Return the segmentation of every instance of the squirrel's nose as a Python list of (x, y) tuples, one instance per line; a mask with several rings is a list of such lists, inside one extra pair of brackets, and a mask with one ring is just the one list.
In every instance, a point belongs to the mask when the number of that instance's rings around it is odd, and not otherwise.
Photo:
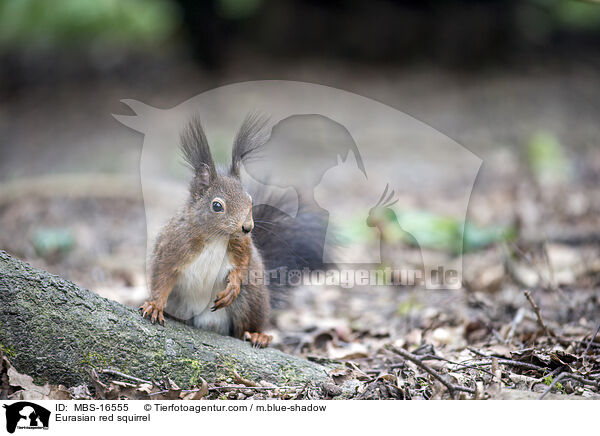
[(252, 221), (248, 223), (244, 223), (242, 226), (242, 231), (247, 234), (248, 233), (249, 233), (252, 231), (253, 227), (254, 226)]

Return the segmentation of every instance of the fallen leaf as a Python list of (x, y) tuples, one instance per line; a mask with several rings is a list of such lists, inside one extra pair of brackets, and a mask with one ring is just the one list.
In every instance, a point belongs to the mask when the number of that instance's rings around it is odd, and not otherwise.
[(47, 384), (43, 386), (36, 385), (33, 381), (32, 377), (28, 375), (19, 373), (13, 366), (8, 368), (7, 373), (9, 385), (16, 388), (20, 387), (21, 389), (14, 394), (12, 398), (24, 400), (35, 400), (50, 399), (49, 397), (51, 390), (50, 385)]
[(209, 390), (207, 382), (203, 379), (201, 379), (201, 384), (200, 388), (197, 389), (192, 392), (186, 393), (183, 397), (184, 400), (199, 400), (207, 396), (209, 392)]

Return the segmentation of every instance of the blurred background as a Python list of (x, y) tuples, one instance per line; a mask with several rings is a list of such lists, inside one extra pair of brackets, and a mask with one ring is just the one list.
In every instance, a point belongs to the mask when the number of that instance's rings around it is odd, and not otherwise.
[[(336, 289), (324, 294), (306, 290), (298, 307), (279, 320), (285, 331), (317, 331), (334, 326), (331, 339), (341, 351), (328, 351), (341, 358), (347, 349), (367, 355), (372, 349), (356, 338), (397, 338), (424, 326), (445, 328), (453, 334), (427, 336), (426, 341), (473, 342), (473, 331), (502, 331), (523, 303), (522, 287), (536, 289), (552, 320), (562, 325), (572, 323), (587, 332), (598, 317), (600, 213), (600, 3), (593, 1), (563, 0), (359, 1), (327, 0), (123, 0), (0, 0), (0, 248), (111, 298), (134, 305), (144, 296), (145, 221), (138, 171), (143, 136), (119, 124), (110, 114), (132, 114), (120, 99), (136, 99), (159, 108), (170, 108), (201, 92), (232, 82), (266, 79), (307, 81), (342, 89), (377, 100), (415, 117), (477, 154), (484, 161), (470, 202), (469, 217), (481, 232), (473, 237), (473, 254), (465, 256), (465, 286), (461, 292), (418, 294), (379, 289), (375, 297), (357, 288), (348, 300)], [(302, 336), (279, 338), (279, 345), (302, 353), (311, 341)], [(511, 240), (484, 231), (499, 227), (510, 230)], [(444, 185), (431, 187), (430, 195), (444, 197)], [(421, 332), (408, 340), (418, 344), (426, 339)]]

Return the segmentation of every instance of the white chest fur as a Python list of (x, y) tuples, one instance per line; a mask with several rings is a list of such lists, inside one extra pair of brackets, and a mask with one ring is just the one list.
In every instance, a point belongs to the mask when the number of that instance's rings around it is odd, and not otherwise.
[(220, 309), (214, 312), (210, 310), (218, 293), (226, 287), (225, 280), (232, 268), (227, 252), (228, 239), (216, 239), (205, 245), (204, 249), (198, 256), (181, 274), (167, 303), (166, 312), (178, 318), (191, 321), (195, 327), (216, 331), (222, 334), (228, 334), (229, 324), (229, 317), (226, 309)]

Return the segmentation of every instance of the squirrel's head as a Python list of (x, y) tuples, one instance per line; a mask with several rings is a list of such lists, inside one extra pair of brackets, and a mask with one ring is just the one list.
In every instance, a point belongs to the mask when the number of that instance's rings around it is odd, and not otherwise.
[(181, 135), (181, 147), (185, 160), (193, 168), (194, 176), (190, 185), (190, 197), (188, 205), (189, 218), (202, 227), (208, 238), (224, 236), (236, 238), (247, 236), (252, 230), (254, 226), (252, 214), (252, 198), (243, 187), (240, 177), (240, 167), (243, 161), (267, 141), (264, 131), (265, 121), (256, 115), (248, 115), (244, 121), (235, 139), (233, 146), (231, 167), (226, 171), (217, 171), (213, 161), (207, 140), (199, 119), (194, 117)]

